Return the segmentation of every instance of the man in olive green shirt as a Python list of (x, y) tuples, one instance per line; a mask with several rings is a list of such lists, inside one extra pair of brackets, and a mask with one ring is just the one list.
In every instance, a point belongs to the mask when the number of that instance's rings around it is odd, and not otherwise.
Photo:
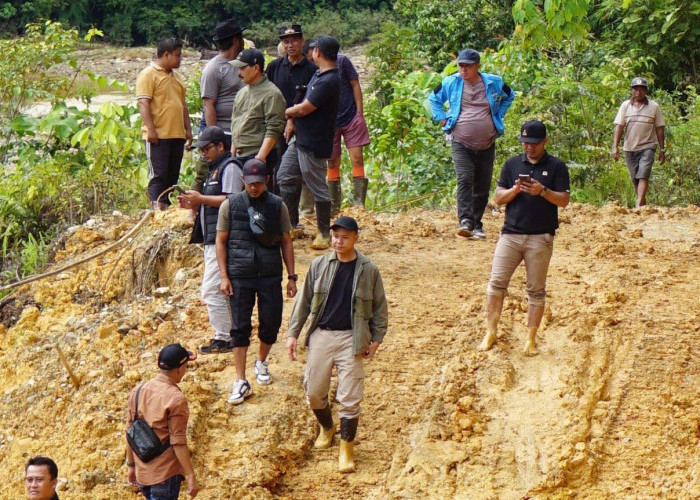
[[(231, 125), (232, 139), (231, 154), (241, 158), (242, 162), (254, 157), (266, 163), (273, 184), (275, 177), (273, 170), (277, 162), (275, 145), (282, 133), (286, 123), (285, 116), (286, 102), (282, 93), (267, 77), (264, 72), (264, 54), (256, 49), (248, 49), (241, 52), (230, 64), (238, 68), (239, 76), (246, 85), (237, 95), (234, 104)], [(268, 189), (275, 193), (274, 185), (269, 185)]]

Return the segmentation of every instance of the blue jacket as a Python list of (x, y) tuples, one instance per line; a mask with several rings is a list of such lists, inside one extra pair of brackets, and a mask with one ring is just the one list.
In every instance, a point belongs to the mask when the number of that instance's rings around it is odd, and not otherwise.
[[(443, 132), (450, 133), (454, 127), (460, 114), (461, 102), (464, 79), (457, 73), (444, 78), (441, 84), (431, 92), (428, 98), (432, 113), (432, 118), (436, 123), (446, 118), (446, 122), (443, 128)], [(504, 131), (503, 119), (515, 96), (515, 92), (505, 84), (500, 76), (480, 72), (479, 74), (484, 82), (487, 99), (490, 105), (493, 122), (498, 136), (502, 135)], [(445, 102), (449, 102), (449, 109), (446, 111), (442, 108)]]

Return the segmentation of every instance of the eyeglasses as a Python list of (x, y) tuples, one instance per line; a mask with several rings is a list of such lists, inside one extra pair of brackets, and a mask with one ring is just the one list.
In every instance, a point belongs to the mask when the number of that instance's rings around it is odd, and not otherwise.
[(213, 143), (208, 144), (208, 145), (201, 148), (199, 148), (199, 152), (204, 155), (205, 154), (207, 154), (211, 148), (215, 147), (215, 144)]

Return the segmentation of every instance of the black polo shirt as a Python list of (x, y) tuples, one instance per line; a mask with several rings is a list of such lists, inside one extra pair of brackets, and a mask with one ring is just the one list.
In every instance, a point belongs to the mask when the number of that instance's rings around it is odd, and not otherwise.
[(281, 91), (288, 107), (299, 104), (294, 102), (297, 86), (302, 85), (307, 85), (315, 73), (317, 69), (316, 65), (312, 62), (303, 57), (299, 63), (292, 65), (287, 56), (272, 61), (267, 67), (266, 72), (268, 79), (274, 83)]
[(317, 71), (309, 83), (305, 98), (318, 109), (308, 115), (294, 119), (296, 134), (296, 145), (301, 150), (312, 153), (319, 158), (327, 158), (331, 157), (340, 92), (340, 80), (337, 68), (332, 68), (321, 73)]
[[(548, 233), (553, 235), (558, 227), (558, 207), (541, 196), (535, 196), (521, 192), (506, 205), (506, 217), (502, 232), (516, 234), (543, 234)], [(507, 160), (504, 165), (497, 186), (507, 189), (512, 188), (520, 174), (527, 174), (538, 181), (550, 190), (560, 192), (568, 192), (570, 189), (568, 168), (563, 161), (556, 157), (550, 155), (545, 151), (543, 156), (537, 164), (530, 163), (525, 154), (518, 155)]]

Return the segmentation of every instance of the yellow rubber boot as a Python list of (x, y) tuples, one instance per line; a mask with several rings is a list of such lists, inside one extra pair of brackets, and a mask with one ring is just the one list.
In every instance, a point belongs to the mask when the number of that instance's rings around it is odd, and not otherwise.
[(313, 446), (317, 449), (326, 449), (331, 447), (333, 439), (335, 432), (335, 426), (333, 426), (329, 429), (325, 429), (320, 425), (320, 430), (317, 438)]
[(339, 471), (344, 473), (353, 472), (355, 471), (354, 456), (354, 441), (349, 441), (341, 440), (340, 446), (339, 459)]

